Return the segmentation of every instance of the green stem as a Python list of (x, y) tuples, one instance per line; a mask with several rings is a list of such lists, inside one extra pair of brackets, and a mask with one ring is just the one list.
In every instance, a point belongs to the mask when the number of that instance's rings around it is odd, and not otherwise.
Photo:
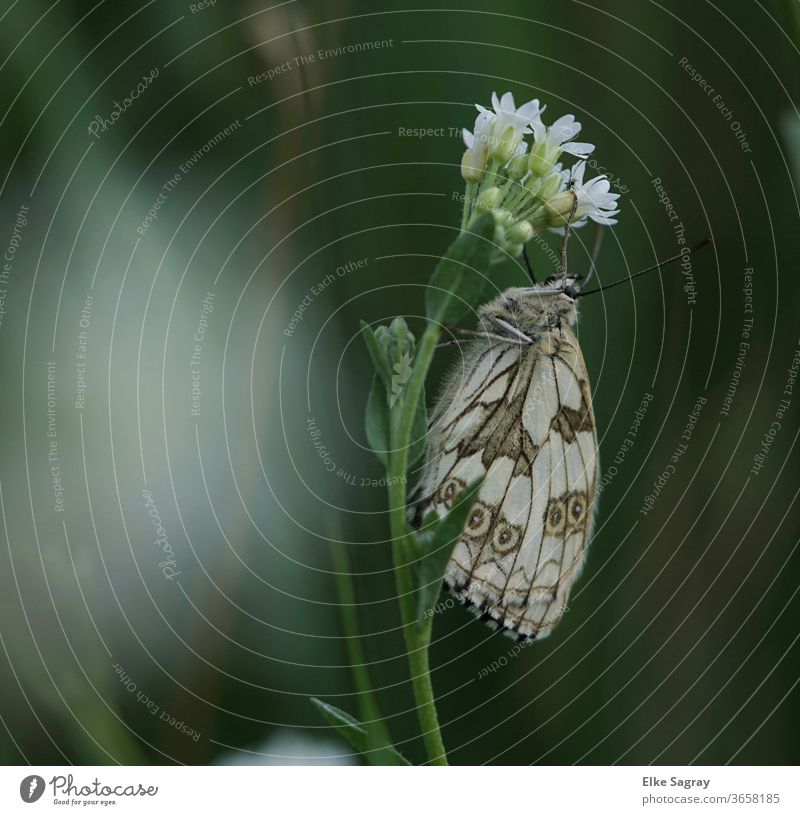
[(471, 213), (477, 188), (477, 182), (467, 182), (465, 191), (464, 204), (462, 213), (461, 228), (462, 231), (466, 230), (469, 220), (470, 213)]
[(505, 207), (517, 217), (519, 213), (515, 211), (519, 209), (526, 203), (528, 192), (524, 185), (517, 181), (516, 181), (506, 202)]
[(413, 690), (420, 725), (430, 765), (447, 765), (447, 760), (436, 710), (429, 665), (429, 649), (432, 627), (432, 617), (422, 625), (418, 623), (414, 586), (408, 556), (408, 541), (409, 531), (406, 519), (406, 476), (408, 461), (408, 448), (416, 409), (439, 336), (439, 327), (434, 323), (429, 323), (419, 343), (413, 372), (406, 386), (401, 409), (392, 416), (391, 451), (387, 471), (390, 525), (396, 585)]
[(482, 177), (475, 192), (475, 201), (476, 203), (482, 192), (492, 186), (493, 186), (496, 176), (496, 172), (498, 168), (498, 164), (496, 160), (492, 159), (484, 170), (483, 176)]

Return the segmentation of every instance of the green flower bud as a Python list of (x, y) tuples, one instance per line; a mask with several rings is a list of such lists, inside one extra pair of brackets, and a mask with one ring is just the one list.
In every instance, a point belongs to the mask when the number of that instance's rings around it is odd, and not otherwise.
[(507, 237), (509, 241), (523, 245), (533, 237), (533, 228), (528, 221), (523, 220), (516, 223), (508, 230)]
[(524, 177), (528, 170), (528, 156), (523, 154), (513, 157), (506, 168), (506, 173), (507, 177), (514, 181), (518, 181)]
[(493, 238), (494, 243), (498, 246), (504, 247), (506, 242), (506, 233), (505, 228), (502, 224), (496, 223)]
[(490, 156), (498, 159), (501, 163), (505, 163), (514, 157), (516, 150), (520, 143), (522, 138), (521, 134), (515, 131), (514, 126), (508, 126), (499, 139), (495, 140), (491, 143), (489, 152)]
[(535, 234), (547, 226), (548, 216), (544, 206), (540, 205), (534, 209), (532, 213), (528, 215), (527, 220), (533, 228)]
[(552, 155), (552, 151), (548, 149), (547, 141), (543, 140), (534, 145), (529, 158), (529, 168), (535, 175), (546, 176), (553, 172), (554, 162), (558, 155)]
[(415, 337), (410, 331), (403, 317), (396, 317), (389, 326), (381, 325), (375, 329), (375, 338), (392, 366), (402, 358), (413, 356), (415, 345)]
[(498, 186), (486, 188), (479, 196), (476, 203), (476, 208), (485, 209), (494, 209), (499, 205), (502, 199), (502, 192)]
[(550, 200), (558, 191), (562, 184), (563, 180), (562, 176), (558, 173), (552, 173), (551, 175), (543, 179), (542, 184), (539, 190), (538, 195), (539, 198), (546, 202)]
[(563, 191), (545, 203), (545, 209), (547, 216), (548, 226), (559, 227), (565, 226), (570, 219), (573, 213), (577, 199), (574, 192), (570, 191)]
[(485, 147), (474, 147), (466, 150), (462, 156), (461, 167), (461, 174), (465, 181), (470, 182), (476, 182), (481, 179), (485, 167), (486, 159), (486, 151)]
[(514, 225), (514, 216), (508, 210), (501, 208), (493, 209), (493, 214), (495, 218), (495, 223), (501, 225), (506, 229), (508, 229)]
[(532, 196), (536, 196), (541, 189), (544, 179), (540, 176), (533, 174), (525, 181), (524, 186)]

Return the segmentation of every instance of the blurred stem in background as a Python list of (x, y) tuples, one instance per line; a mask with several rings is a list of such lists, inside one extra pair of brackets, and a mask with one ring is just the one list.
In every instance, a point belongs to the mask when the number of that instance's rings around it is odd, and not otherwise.
[(800, 4), (795, 0), (783, 0), (783, 4), (786, 10), (788, 34), (796, 46), (800, 46)]
[(358, 712), (363, 722), (374, 727), (376, 732), (387, 743), (390, 738), (374, 693), (367, 669), (365, 656), (361, 641), (356, 609), (357, 605), (350, 562), (346, 547), (342, 540), (340, 525), (337, 518), (333, 523), (332, 546), (333, 560), (342, 629), (345, 637), (345, 645), (355, 688), (357, 693)]

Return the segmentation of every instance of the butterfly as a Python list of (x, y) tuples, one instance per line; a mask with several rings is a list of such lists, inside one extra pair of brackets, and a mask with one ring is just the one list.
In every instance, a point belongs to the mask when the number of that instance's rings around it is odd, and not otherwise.
[(448, 376), (430, 420), (427, 455), (412, 515), (417, 522), (431, 510), (444, 517), (468, 485), (483, 480), (445, 571), (445, 584), (482, 617), (518, 639), (540, 638), (550, 633), (564, 614), (572, 587), (580, 575), (591, 536), (597, 495), (598, 450), (588, 373), (576, 334), (578, 279), (561, 275), (548, 278), (540, 285), (509, 289), (478, 309), (480, 327), (464, 353), (463, 362)]

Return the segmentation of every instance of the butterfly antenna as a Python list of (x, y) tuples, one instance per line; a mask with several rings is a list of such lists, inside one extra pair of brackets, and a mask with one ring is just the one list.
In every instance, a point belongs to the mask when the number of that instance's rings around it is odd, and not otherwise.
[(596, 229), (594, 245), (592, 251), (590, 269), (585, 279), (581, 285), (585, 287), (591, 279), (595, 271), (600, 249), (605, 232), (602, 225), (598, 224)]
[[(583, 291), (578, 293), (578, 296), (583, 296), (608, 290), (616, 286), (630, 281), (642, 275), (661, 268), (682, 258), (688, 253), (682, 252), (655, 264), (645, 269), (621, 279), (607, 285), (599, 287), (587, 292)], [(706, 238), (693, 246), (688, 251), (689, 255), (693, 254), (700, 249), (712, 243), (711, 237)]]
[(527, 253), (527, 248), (525, 245), (523, 248), (523, 256), (526, 267), (530, 278), (533, 285), (536, 286), (537, 282)]

